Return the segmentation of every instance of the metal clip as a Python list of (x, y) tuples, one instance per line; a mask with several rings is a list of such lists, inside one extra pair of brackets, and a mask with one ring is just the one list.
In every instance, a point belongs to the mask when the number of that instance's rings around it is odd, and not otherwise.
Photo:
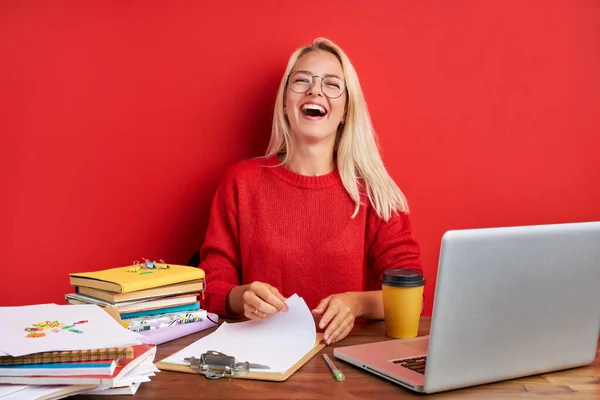
[(200, 358), (192, 357), (185, 358), (184, 361), (190, 362), (190, 367), (194, 372), (205, 375), (206, 378), (211, 379), (218, 379), (224, 377), (230, 377), (249, 374), (250, 368), (263, 369), (270, 369), (270, 367), (263, 365), (246, 362), (236, 362), (235, 358), (220, 352), (210, 350), (200, 356)]

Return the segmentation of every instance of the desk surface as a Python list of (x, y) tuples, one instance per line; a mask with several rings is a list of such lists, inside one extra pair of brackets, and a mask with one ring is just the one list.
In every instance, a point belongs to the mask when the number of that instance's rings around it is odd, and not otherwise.
[[(363, 371), (333, 357), (333, 347), (344, 346), (386, 340), (383, 321), (357, 321), (352, 333), (340, 343), (326, 347), (285, 382), (269, 382), (240, 379), (207, 380), (203, 376), (176, 372), (163, 371), (152, 377), (152, 381), (141, 385), (135, 396), (75, 396), (79, 400), (118, 400), (175, 399), (179, 400), (194, 399), (267, 399), (392, 399), (424, 398), (424, 396), (410, 391), (388, 381)], [(591, 366), (574, 369), (452, 391), (425, 396), (432, 399), (537, 399), (541, 397), (550, 397), (554, 399), (581, 399), (588, 400), (600, 398), (600, 356)], [(212, 328), (159, 346), (155, 361), (161, 360), (205, 335), (214, 331)], [(321, 356), (322, 352), (328, 353), (347, 378), (344, 382), (336, 382)], [(419, 336), (429, 334), (430, 317), (423, 317), (420, 323)]]

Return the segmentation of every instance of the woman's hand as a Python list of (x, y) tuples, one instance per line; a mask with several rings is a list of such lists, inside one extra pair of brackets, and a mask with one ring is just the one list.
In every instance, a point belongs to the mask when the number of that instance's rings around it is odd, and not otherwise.
[(322, 300), (316, 308), (312, 311), (313, 315), (322, 315), (318, 327), (322, 329), (326, 328), (324, 335), (324, 339), (328, 345), (339, 341), (346, 337), (350, 332), (354, 324), (357, 313), (358, 301), (357, 296), (353, 293), (344, 293), (342, 294), (336, 294), (329, 296)]
[(254, 320), (263, 320), (267, 318), (271, 315), (279, 311), (288, 311), (288, 307), (285, 303), (286, 300), (276, 288), (267, 283), (255, 281), (251, 284), (237, 287), (232, 290), (228, 298), (229, 307), (232, 313), (237, 314), (243, 313), (247, 318)]

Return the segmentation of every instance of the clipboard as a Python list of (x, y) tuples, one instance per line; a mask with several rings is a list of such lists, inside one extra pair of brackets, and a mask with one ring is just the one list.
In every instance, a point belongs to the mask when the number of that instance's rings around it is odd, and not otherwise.
[[(245, 375), (236, 375), (229, 378), (237, 379), (246, 379), (281, 382), (286, 380), (299, 369), (322, 349), (326, 346), (323, 340), (323, 333), (318, 333), (317, 336), (315, 346), (291, 367), (283, 373), (257, 372), (251, 372)], [(163, 360), (169, 357), (165, 357), (160, 361), (154, 364), (161, 370), (166, 371), (181, 372), (200, 375), (188, 366), (168, 363), (164, 363)]]

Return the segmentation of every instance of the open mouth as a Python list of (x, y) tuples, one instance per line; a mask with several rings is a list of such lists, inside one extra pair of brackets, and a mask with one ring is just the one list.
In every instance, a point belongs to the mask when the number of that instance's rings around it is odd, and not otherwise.
[(317, 104), (305, 104), (301, 107), (301, 111), (303, 115), (311, 117), (322, 117), (326, 115), (328, 111), (321, 106)]

